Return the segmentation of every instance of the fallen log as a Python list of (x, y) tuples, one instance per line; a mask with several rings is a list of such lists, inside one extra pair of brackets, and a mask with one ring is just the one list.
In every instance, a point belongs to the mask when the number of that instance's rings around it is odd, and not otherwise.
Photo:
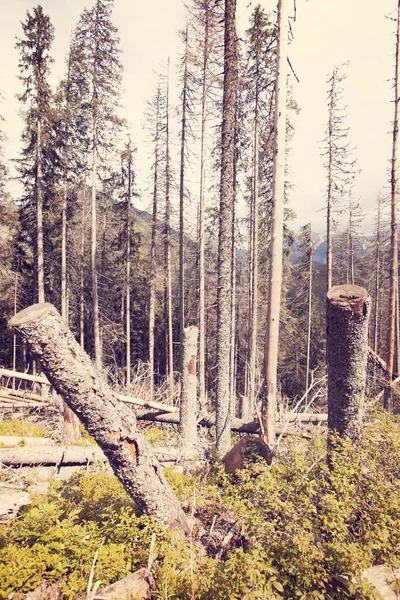
[(24, 380), (40, 384), (51, 385), (46, 377), (33, 375), (26, 373), (19, 372), (3, 368), (0, 368), (0, 377), (4, 376), (4, 377)]
[[(106, 462), (107, 458), (99, 446), (89, 446), (85, 447), (79, 446), (30, 445), (26, 447), (11, 447), (0, 448), (0, 463), (5, 466), (17, 467), (30, 466), (79, 466), (90, 464), (94, 462)], [(154, 454), (161, 463), (173, 463), (192, 459), (184, 454), (180, 448), (172, 448), (161, 447), (152, 449)], [(192, 458), (196, 455), (192, 453)]]
[(27, 400), (31, 400), (39, 402), (47, 402), (48, 400), (39, 395), (34, 393), (30, 393), (29, 391), (13, 390), (9, 388), (5, 387), (0, 387), (0, 397), (13, 397), (22, 398)]
[(55, 307), (48, 303), (34, 305), (18, 313), (11, 318), (9, 325), (25, 338), (32, 352), (39, 362), (47, 378), (56, 391), (80, 419), (106, 455), (115, 474), (138, 507), (164, 525), (188, 533), (189, 529), (186, 517), (178, 501), (163, 474), (161, 466), (142, 434), (136, 427), (136, 415), (124, 403), (120, 402), (113, 391), (102, 378), (88, 356), (77, 342)]
[[(158, 412), (150, 411), (136, 410), (136, 416), (138, 420), (174, 424), (179, 425), (179, 415), (171, 414), (165, 414)], [(316, 424), (327, 423), (327, 413), (318, 414), (304, 413), (291, 413), (289, 420), (290, 423), (307, 424)], [(231, 430), (235, 432), (244, 433), (255, 433), (259, 432), (259, 423), (256, 421), (247, 422), (237, 418), (232, 418), (231, 423)], [(215, 426), (215, 416), (210, 414), (206, 414), (199, 417), (197, 423), (202, 426), (207, 427)], [(290, 434), (299, 431), (292, 428), (285, 428), (285, 432)], [(282, 431), (283, 421), (281, 426), (277, 424), (277, 433)]]
[[(120, 394), (116, 394), (116, 397), (121, 401), (125, 403), (150, 408), (168, 413), (178, 413), (178, 407), (158, 402), (150, 401)], [(10, 378), (26, 380), (32, 382), (50, 385), (50, 383), (46, 377), (33, 375), (19, 372), (2, 368), (0, 368), (0, 377), (3, 376)], [(44, 399), (36, 394), (30, 394), (31, 397), (36, 396), (42, 400)]]

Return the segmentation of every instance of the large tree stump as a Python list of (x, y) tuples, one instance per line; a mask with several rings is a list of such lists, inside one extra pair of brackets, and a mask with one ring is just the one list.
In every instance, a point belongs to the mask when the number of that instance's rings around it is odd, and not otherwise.
[(328, 429), (337, 431), (342, 437), (350, 438), (355, 444), (360, 441), (362, 433), (364, 397), (366, 380), (366, 372), (368, 353), (368, 323), (370, 311), (371, 300), (367, 291), (363, 288), (353, 285), (341, 285), (332, 287), (327, 293), (327, 355), (328, 377)]
[(187, 532), (188, 527), (186, 518), (177, 500), (163, 475), (161, 466), (149, 448), (143, 436), (136, 428), (136, 417), (134, 412), (117, 399), (112, 389), (104, 382), (88, 356), (77, 342), (54, 306), (48, 303), (34, 305), (16, 314), (9, 322), (27, 341), (33, 353), (41, 363), (44, 372), (52, 385), (87, 428), (107, 457), (114, 472), (139, 508), (165, 525)]
[(197, 423), (196, 419), (197, 403), (197, 387), (196, 364), (197, 348), (198, 328), (195, 326), (191, 326), (184, 329), (183, 336), (183, 354), (181, 382), (180, 417), (180, 430), (182, 447), (185, 453), (189, 453), (195, 449), (197, 438)]

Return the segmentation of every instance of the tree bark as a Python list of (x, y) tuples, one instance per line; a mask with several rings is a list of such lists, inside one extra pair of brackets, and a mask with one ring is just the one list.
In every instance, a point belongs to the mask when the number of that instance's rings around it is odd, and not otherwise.
[(36, 180), (36, 214), (37, 236), (37, 288), (38, 302), (45, 302), (44, 283), (44, 260), (43, 237), (43, 201), (42, 178), (42, 149), (41, 126), (40, 117), (37, 122), (37, 131), (36, 154), (37, 167)]
[(222, 456), (230, 449), (230, 422), (231, 418), (230, 375), (231, 281), (232, 222), (234, 195), (234, 158), (235, 124), (237, 85), (237, 39), (235, 22), (236, 8), (236, 0), (225, 0), (224, 74), (222, 134), (219, 233), (218, 282), (217, 317), (217, 390), (216, 413), (216, 444), (217, 450)]
[(155, 134), (154, 141), (155, 144), (153, 186), (152, 228), (151, 233), (150, 268), (149, 312), (149, 364), (150, 386), (150, 397), (152, 398), (154, 394), (154, 350), (155, 346), (154, 339), (155, 310), (156, 290), (156, 241), (158, 197), (158, 176), (159, 160), (160, 112), (160, 87), (158, 87), (156, 94)]
[(43, 370), (50, 382), (84, 424), (107, 457), (114, 472), (139, 508), (164, 525), (184, 532), (188, 530), (186, 518), (173, 493), (163, 475), (161, 466), (149, 448), (142, 434), (136, 430), (136, 415), (116, 398), (115, 394), (103, 380), (89, 358), (76, 341), (57, 311), (51, 304), (46, 303), (32, 306), (20, 312), (10, 320), (9, 325), (15, 328), (27, 341), (34, 355), (40, 360)]
[(194, 326), (184, 328), (183, 341), (183, 351), (181, 389), (180, 412), (180, 430), (182, 446), (185, 452), (190, 452), (195, 448), (197, 440), (197, 423), (196, 419), (197, 405), (197, 387), (196, 366), (197, 348), (198, 328)]
[(170, 194), (171, 174), (169, 141), (169, 59), (168, 62), (168, 70), (166, 94), (165, 141), (165, 248), (165, 299), (166, 321), (166, 337), (167, 355), (166, 368), (169, 385), (169, 392), (172, 398), (174, 391), (174, 375), (173, 346), (172, 304), (172, 281), (171, 258), (171, 226), (170, 222), (171, 216), (171, 203)]
[(399, 65), (400, 25), (400, 0), (399, 0), (398, 5), (395, 60), (395, 68), (394, 87), (395, 93), (392, 144), (391, 173), (391, 233), (390, 256), (390, 290), (389, 299), (388, 322), (387, 359), (387, 370), (384, 400), (384, 407), (390, 414), (393, 409), (392, 386), (392, 378), (394, 363), (395, 330), (396, 312), (396, 297), (398, 293), (398, 239), (397, 216), (397, 199), (398, 177), (397, 173), (398, 153), (398, 134), (399, 126), (398, 105), (400, 97)]
[(277, 398), (277, 376), (279, 341), (279, 330), (282, 278), (283, 244), (283, 228), (285, 179), (286, 115), (287, 58), (288, 28), (288, 5), (287, 0), (278, 0), (278, 36), (277, 59), (277, 72), (275, 98), (275, 146), (273, 176), (273, 198), (271, 236), (271, 265), (269, 277), (269, 291), (266, 329), (265, 360), (266, 397), (263, 402), (262, 413), (263, 425), (266, 441), (270, 446), (275, 440), (275, 433), (274, 429)]
[(353, 443), (358, 443), (362, 437), (362, 432), (368, 351), (368, 325), (371, 301), (369, 294), (364, 288), (352, 285), (333, 286), (327, 293), (327, 356), (328, 378), (328, 427), (331, 431), (335, 430), (343, 437), (349, 438)]

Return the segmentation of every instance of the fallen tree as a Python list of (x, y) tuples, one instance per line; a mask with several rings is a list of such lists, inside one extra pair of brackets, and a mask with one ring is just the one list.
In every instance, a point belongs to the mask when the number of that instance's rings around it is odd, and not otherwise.
[[(17, 467), (28, 466), (46, 466), (57, 465), (58, 467), (67, 466), (77, 466), (86, 465), (96, 462), (105, 462), (107, 459), (103, 451), (97, 446), (90, 446), (88, 447), (78, 446), (30, 445), (25, 447), (0, 448), (0, 463), (5, 466)], [(152, 450), (154, 454), (161, 463), (174, 463), (181, 461), (187, 460), (180, 449), (159, 447)]]
[(88, 356), (77, 342), (54, 306), (48, 303), (40, 303), (32, 306), (18, 313), (9, 321), (9, 325), (25, 338), (32, 352), (39, 361), (46, 376), (57, 392), (80, 419), (106, 455), (114, 472), (138, 507), (164, 525), (188, 533), (187, 519), (163, 474), (161, 466), (142, 434), (136, 429), (136, 415), (124, 403), (120, 402), (111, 388), (105, 383)]

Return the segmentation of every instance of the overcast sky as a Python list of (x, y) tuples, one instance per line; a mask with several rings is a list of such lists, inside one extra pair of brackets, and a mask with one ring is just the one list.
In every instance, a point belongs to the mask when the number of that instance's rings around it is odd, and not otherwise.
[[(360, 198), (365, 213), (367, 226), (373, 213), (377, 194), (387, 185), (388, 177), (387, 171), (391, 148), (390, 130), (393, 113), (392, 86), (395, 23), (385, 16), (395, 16), (396, 0), (297, 0), (297, 19), (293, 26), (295, 39), (290, 48), (290, 58), (300, 82), (291, 81), (295, 98), (302, 112), (295, 118), (295, 131), (289, 165), (294, 188), (291, 194), (291, 204), (298, 216), (293, 225), (297, 227), (311, 221), (314, 229), (323, 230), (325, 177), (320, 145), (327, 119), (326, 95), (327, 89), (326, 80), (335, 65), (349, 61), (344, 89), (348, 111), (349, 141), (356, 149), (354, 155), (362, 172), (357, 177), (355, 194)], [(184, 25), (184, 9), (180, 0), (115, 0), (114, 21), (119, 30), (123, 52), (125, 103), (127, 107), (127, 117), (132, 125), (134, 137), (140, 136), (145, 102), (150, 98), (153, 82), (153, 73), (168, 56), (176, 54), (178, 46), (177, 31)], [(29, 0), (0, 0), (0, 49), (2, 60), (0, 75), (0, 89), (5, 96), (0, 111), (6, 120), (5, 129), (8, 135), (7, 158), (18, 157), (21, 122), (18, 113), (20, 106), (14, 95), (22, 90), (18, 78), (18, 53), (15, 49), (15, 36), (21, 36), (20, 21), (25, 21), (27, 12), (39, 3)], [(41, 4), (55, 26), (55, 39), (52, 54), (56, 61), (53, 67), (52, 83), (65, 74), (64, 64), (71, 33), (84, 7), (92, 5), (89, 0), (43, 0)], [(238, 0), (238, 29), (241, 34), (247, 26), (246, 18), (255, 4), (244, 0)], [(276, 9), (276, 1), (266, 0), (260, 3), (268, 12)]]

